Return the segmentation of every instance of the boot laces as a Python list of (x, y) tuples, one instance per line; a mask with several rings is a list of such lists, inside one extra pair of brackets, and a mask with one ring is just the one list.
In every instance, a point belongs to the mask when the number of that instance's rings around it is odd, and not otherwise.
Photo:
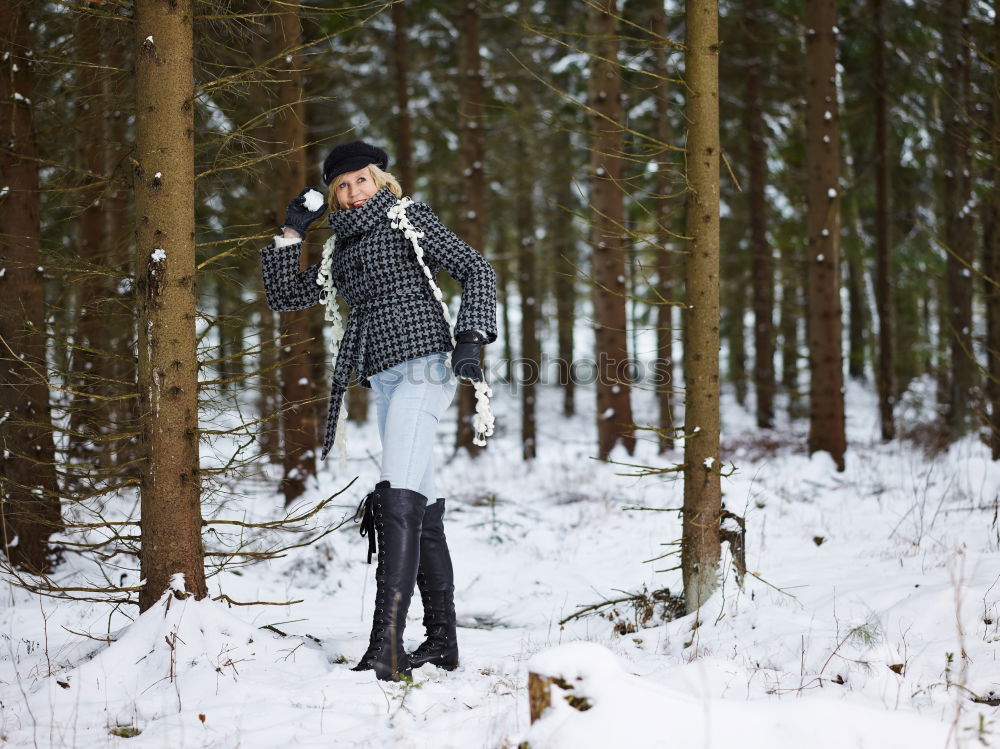
[(372, 491), (360, 502), (354, 517), (355, 522), (360, 522), (359, 534), (363, 537), (367, 536), (369, 541), (367, 562), (370, 566), (374, 554), (376, 553), (376, 547), (375, 510), (374, 508), (376, 492)]

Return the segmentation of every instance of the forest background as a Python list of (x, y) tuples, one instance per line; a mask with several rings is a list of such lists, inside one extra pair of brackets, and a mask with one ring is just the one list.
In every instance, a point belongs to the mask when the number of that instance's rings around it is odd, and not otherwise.
[[(265, 305), (256, 255), (282, 221), (284, 204), (306, 185), (319, 186), (319, 163), (332, 144), (360, 138), (385, 146), (406, 193), (424, 200), (497, 268), (501, 339), (485, 353), (489, 379), (517, 393), (520, 460), (531, 462), (547, 448), (537, 422), (537, 383), (556, 385), (567, 418), (594, 384), (593, 457), (626, 461), (637, 439), (654, 439), (663, 461), (640, 472), (684, 476), (686, 522), (707, 511), (711, 538), (685, 527), (684, 565), (707, 560), (717, 573), (723, 543), (741, 548), (740, 519), (722, 507), (718, 483), (731, 456), (719, 440), (719, 386), (755, 416), (759, 451), (778, 450), (801, 438), (775, 424), (805, 417), (810, 433), (795, 449), (828, 452), (839, 470), (846, 466), (846, 393), (874, 392), (881, 440), (904, 440), (933, 455), (972, 433), (1000, 457), (1000, 248), (998, 16), (995, 4), (957, 0), (889, 2), (568, 3), (277, 3), (258, 0), (158, 4), (108, 2), (11, 2), (1, 10), (0, 173), (0, 420), (3, 533), (8, 578), (37, 593), (149, 608), (181, 568), (191, 593), (205, 595), (204, 572), (273, 558), (330, 530), (304, 526), (324, 505), (266, 522), (304, 535), (272, 546), (254, 542), (261, 524), (205, 519), (265, 465), (281, 466), (278, 490), (290, 506), (314, 485), (326, 405), (328, 334), (319, 309), (275, 315)], [(692, 82), (692, 12), (719, 12), (716, 90)], [(66, 586), (50, 576), (72, 554), (105, 569), (105, 585)], [(467, 388), (456, 410), (455, 449), (476, 456), (468, 423), (474, 402)], [(895, 408), (909, 397), (934, 398), (928, 418), (897, 428)], [(717, 234), (706, 236), (692, 219), (700, 199), (717, 194)], [(714, 184), (694, 185), (692, 143), (713, 157)], [(685, 570), (686, 607), (692, 612), (715, 588)], [(353, 387), (350, 412), (354, 424), (367, 419), (367, 390)], [(194, 46), (187, 60), (164, 52), (177, 32)], [(632, 393), (650, 390), (656, 410), (633, 415)], [(698, 94), (718, 102), (717, 121), (694, 110)], [(137, 570), (145, 585), (114, 583), (120, 569)], [(138, 504), (126, 516), (107, 517), (124, 496)], [(154, 559), (151, 538), (170, 551)], [(178, 26), (169, 15), (191, 7)]]

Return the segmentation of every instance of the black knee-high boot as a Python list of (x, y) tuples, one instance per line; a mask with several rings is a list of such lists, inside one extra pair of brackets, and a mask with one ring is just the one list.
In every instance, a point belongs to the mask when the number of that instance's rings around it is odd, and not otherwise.
[(423, 624), (426, 630), (426, 640), (408, 657), (413, 669), (429, 662), (447, 670), (456, 669), (459, 663), (454, 600), (453, 568), (443, 526), (445, 499), (440, 497), (433, 505), (428, 505), (425, 511), (420, 540), (420, 556), (417, 580), (424, 608)]
[(362, 535), (369, 535), (369, 563), (377, 540), (376, 600), (369, 646), (361, 661), (352, 670), (360, 671), (373, 669), (380, 680), (398, 680), (401, 675), (410, 675), (411, 664), (403, 646), (403, 634), (406, 617), (416, 581), (419, 560), (421, 527), (426, 505), (426, 497), (416, 491), (391, 488), (388, 481), (381, 481), (363, 502)]

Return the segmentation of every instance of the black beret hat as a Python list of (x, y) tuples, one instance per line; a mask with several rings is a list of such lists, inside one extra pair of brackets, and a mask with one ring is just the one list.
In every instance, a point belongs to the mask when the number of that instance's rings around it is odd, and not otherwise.
[(323, 183), (328, 186), (335, 176), (361, 169), (370, 164), (374, 164), (384, 170), (388, 165), (388, 154), (382, 149), (359, 140), (350, 143), (337, 145), (329, 153), (323, 163)]

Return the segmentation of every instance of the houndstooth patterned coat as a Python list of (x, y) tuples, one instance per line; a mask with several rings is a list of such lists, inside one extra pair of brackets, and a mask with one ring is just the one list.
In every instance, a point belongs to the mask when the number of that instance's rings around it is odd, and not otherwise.
[[(353, 375), (362, 386), (370, 387), (367, 378), (396, 364), (435, 352), (449, 352), (454, 347), (447, 322), (409, 242), (400, 231), (391, 227), (387, 212), (398, 200), (384, 187), (359, 208), (329, 214), (329, 225), (338, 240), (330, 262), (333, 284), (350, 309), (333, 374), (322, 457), (326, 457), (333, 445), (342, 400)], [(405, 211), (410, 220), (423, 234), (424, 261), (434, 276), (442, 268), (463, 286), (455, 331), (479, 330), (486, 334), (488, 343), (496, 339), (496, 284), (494, 271), (484, 257), (445, 227), (427, 205), (413, 202)], [(302, 309), (320, 303), (324, 288), (318, 284), (319, 262), (300, 272), (301, 243), (278, 248), (273, 243), (260, 251), (268, 307), (278, 312)]]

